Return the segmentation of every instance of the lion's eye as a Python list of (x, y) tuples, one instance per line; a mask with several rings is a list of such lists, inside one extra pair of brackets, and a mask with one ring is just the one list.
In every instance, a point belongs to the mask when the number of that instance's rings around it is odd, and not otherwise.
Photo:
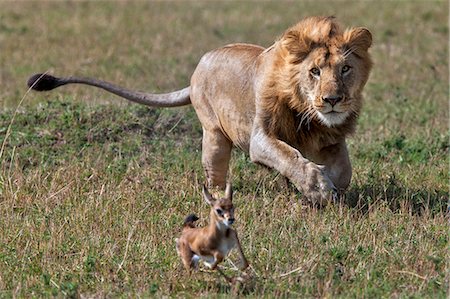
[(310, 72), (313, 76), (320, 76), (320, 69), (315, 67), (311, 69)]
[(349, 72), (351, 68), (349, 65), (344, 65), (341, 70), (342, 74), (345, 74)]

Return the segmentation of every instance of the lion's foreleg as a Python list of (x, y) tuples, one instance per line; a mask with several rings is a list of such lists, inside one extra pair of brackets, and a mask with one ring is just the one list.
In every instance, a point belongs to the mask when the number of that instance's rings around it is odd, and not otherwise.
[(308, 199), (314, 203), (322, 205), (331, 199), (337, 194), (333, 183), (325, 172), (325, 166), (318, 165), (303, 157), (299, 151), (280, 140), (268, 136), (261, 131), (253, 132), (250, 148), (250, 156), (252, 161), (260, 163), (275, 169), (290, 180)]
[(350, 161), (346, 144), (343, 140), (341, 143), (331, 146), (325, 148), (320, 151), (319, 155), (320, 163), (325, 165), (325, 170), (327, 174), (340, 194), (344, 193), (350, 183), (352, 175), (352, 169)]
[(203, 129), (202, 152), (202, 162), (209, 188), (214, 187), (225, 188), (228, 168), (231, 155), (232, 143), (219, 129), (211, 130), (207, 130)]

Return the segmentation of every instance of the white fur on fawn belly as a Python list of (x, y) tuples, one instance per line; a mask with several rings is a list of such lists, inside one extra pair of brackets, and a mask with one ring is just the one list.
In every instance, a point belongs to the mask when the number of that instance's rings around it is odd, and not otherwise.
[(212, 268), (212, 266), (215, 262), (216, 260), (214, 256), (200, 256), (200, 259), (203, 260), (204, 264), (209, 268)]
[(195, 268), (197, 268), (199, 260), (200, 260), (200, 256), (199, 256), (195, 254), (194, 254), (191, 260)]
[[(216, 262), (216, 258), (214, 256), (208, 255), (209, 256), (203, 255), (199, 255), (195, 254), (192, 259), (198, 262), (199, 259), (201, 259), (205, 265), (209, 268), (211, 268), (214, 263)], [(218, 249), (223, 256), (226, 257), (231, 250), (232, 249), (233, 249), (235, 245), (234, 242), (222, 242), (219, 247)]]

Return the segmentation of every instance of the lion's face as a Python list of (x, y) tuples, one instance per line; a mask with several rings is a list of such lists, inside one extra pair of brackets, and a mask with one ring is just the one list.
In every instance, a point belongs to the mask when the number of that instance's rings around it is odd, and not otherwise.
[(292, 99), (290, 103), (292, 108), (318, 121), (328, 127), (333, 127), (343, 124), (350, 115), (357, 115), (361, 107), (361, 92), (368, 78), (371, 67), (371, 61), (367, 51), (371, 44), (371, 34), (367, 29), (359, 28), (348, 30), (344, 32), (329, 18), (322, 19), (309, 19), (298, 25), (286, 33), (282, 40), (282, 44), (285, 48), (284, 61), (288, 64), (289, 82), (290, 87), (300, 95)]
[(306, 97), (309, 106), (315, 117), (326, 126), (331, 127), (342, 124), (350, 114), (359, 112), (361, 104), (360, 92), (365, 82), (366, 76), (360, 72), (362, 68), (357, 58), (353, 55), (345, 56), (345, 49), (336, 48), (332, 49), (322, 47), (314, 49), (300, 65), (299, 78), (299, 86), (302, 92)]

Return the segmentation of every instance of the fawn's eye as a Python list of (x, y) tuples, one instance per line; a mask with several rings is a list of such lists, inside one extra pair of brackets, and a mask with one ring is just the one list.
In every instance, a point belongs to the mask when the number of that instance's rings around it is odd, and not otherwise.
[(224, 215), (223, 214), (223, 210), (219, 209), (216, 209), (217, 214), (220, 216)]
[(316, 67), (312, 67), (314, 68), (310, 69), (310, 72), (312, 75), (318, 77), (316, 76), (320, 76), (320, 69)]

